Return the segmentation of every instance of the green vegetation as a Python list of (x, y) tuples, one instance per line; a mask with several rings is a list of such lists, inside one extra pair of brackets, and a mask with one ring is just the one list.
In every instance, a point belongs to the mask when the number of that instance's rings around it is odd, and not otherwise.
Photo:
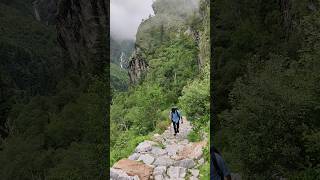
[[(201, 49), (210, 47), (204, 45), (209, 36), (203, 38), (202, 46), (199, 48), (193, 37), (184, 33), (188, 28), (187, 22), (190, 22), (191, 28), (196, 31), (203, 31), (209, 28), (202, 26), (209, 25), (198, 19), (194, 20), (193, 12), (188, 10), (191, 15), (178, 20), (174, 18), (178, 16), (164, 10), (144, 21), (140, 26), (137, 35), (137, 47), (141, 48), (140, 51), (142, 58), (148, 63), (148, 71), (138, 84), (129, 88), (127, 92), (114, 93), (111, 109), (111, 154), (110, 163), (112, 164), (116, 161), (129, 155), (133, 152), (133, 147), (146, 136), (156, 133), (161, 133), (167, 128), (170, 123), (168, 119), (169, 108), (173, 105), (178, 105), (184, 114), (193, 124), (195, 128), (193, 132), (190, 136), (195, 136), (197, 141), (203, 140), (204, 136), (208, 136), (209, 130), (209, 56), (208, 50)], [(209, 173), (209, 163), (207, 163), (200, 172), (204, 175)], [(206, 64), (200, 68), (198, 62), (199, 54), (201, 54)], [(154, 6), (159, 6), (163, 2), (167, 5), (175, 2), (157, 1)], [(130, 147), (127, 148), (122, 145), (126, 142)], [(121, 148), (125, 149), (121, 152), (117, 153)], [(203, 177), (208, 180), (208, 175)], [(209, 156), (205, 161), (209, 161)], [(208, 3), (206, 7), (208, 10)]]
[[(114, 150), (119, 149), (118, 145), (122, 142), (122, 137), (129, 137), (132, 139), (137, 136), (144, 136), (152, 132), (161, 126), (167, 125), (168, 120), (164, 111), (167, 110), (170, 105), (176, 103), (183, 87), (186, 85), (187, 81), (196, 75), (196, 64), (195, 57), (196, 47), (192, 44), (187, 46), (184, 41), (178, 39), (163, 46), (153, 57), (158, 57), (158, 59), (151, 59), (149, 65), (150, 65), (150, 69), (142, 84), (133, 87), (127, 92), (118, 93), (113, 97), (111, 109), (111, 149)], [(118, 160), (127, 156), (118, 156), (116, 157), (111, 157), (112, 162), (114, 162), (112, 159)], [(189, 63), (188, 66), (185, 64)], [(193, 42), (189, 40), (188, 42)]]
[(118, 137), (118, 138), (115, 145), (113, 146), (116, 148), (112, 148), (110, 152), (110, 164), (112, 165), (116, 162), (122, 158), (130, 156), (137, 146), (137, 145), (145, 140), (149, 140), (151, 138), (148, 136), (136, 136), (134, 132), (132, 131), (127, 131), (126, 133)]
[[(214, 6), (215, 15), (212, 26), (215, 36), (213, 37), (216, 63), (216, 72), (213, 90), (216, 94), (216, 112), (218, 116), (214, 133), (215, 144), (222, 152), (233, 172), (240, 172), (245, 179), (270, 179), (270, 177), (287, 177), (293, 179), (319, 179), (319, 135), (320, 125), (318, 120), (320, 99), (319, 94), (319, 52), (319, 34), (318, 30), (320, 17), (318, 10), (312, 10), (312, 7), (318, 7), (318, 2), (309, 2), (305, 1), (293, 2), (286, 5), (280, 4), (276, 1), (261, 2), (257, 1), (244, 1), (240, 3), (232, 0), (226, 1), (215, 1)], [(283, 16), (286, 8), (290, 8), (288, 16)]]
[(205, 164), (200, 167), (200, 180), (206, 180), (210, 179), (210, 157), (209, 146), (207, 146), (204, 150), (204, 154)]
[[(103, 167), (104, 162), (103, 157), (105, 140), (104, 131), (105, 131), (103, 121), (105, 114), (104, 110), (106, 106), (105, 102), (107, 97), (105, 92), (106, 86), (98, 80), (93, 80), (90, 84), (85, 92), (81, 92), (76, 84), (80, 82), (75, 82), (71, 85), (72, 80), (67, 80), (69, 87), (64, 85), (60, 84), (64, 89), (54, 96), (38, 96), (31, 98), (30, 103), (15, 105), (10, 113), (10, 122), (9, 126), (13, 128), (10, 133), (10, 136), (4, 141), (0, 155), (0, 162), (5, 165), (0, 167), (0, 172), (2, 179), (26, 179), (34, 177), (40, 177), (52, 179), (69, 179), (66, 177), (72, 177), (72, 179), (81, 179), (84, 177), (91, 179), (95, 179), (101, 176), (99, 167)], [(74, 81), (77, 78), (73, 77)]]

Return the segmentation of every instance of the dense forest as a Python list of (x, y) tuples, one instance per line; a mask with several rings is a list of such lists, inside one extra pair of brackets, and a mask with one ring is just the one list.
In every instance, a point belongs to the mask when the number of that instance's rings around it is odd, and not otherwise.
[[(178, 106), (185, 117), (186, 115), (195, 127), (189, 137), (191, 141), (198, 141), (202, 139), (204, 134), (209, 134), (209, 109), (210, 105), (209, 100), (210, 54), (209, 31), (209, 1), (183, 0), (156, 0), (152, 5), (155, 15), (143, 20), (140, 25), (136, 36), (135, 49), (128, 63), (128, 70), (130, 81), (128, 90), (124, 91), (119, 91), (114, 94), (112, 100), (110, 124), (111, 122), (110, 133), (111, 137), (110, 144), (111, 149), (110, 160), (111, 166), (120, 159), (128, 157), (134, 150), (137, 145), (144, 140), (149, 139), (153, 134), (163, 132), (170, 124), (168, 117), (169, 109), (173, 106)], [(204, 179), (208, 179), (209, 175), (209, 152), (207, 147), (206, 156), (206, 163), (201, 170)]]
[[(109, 79), (108, 51), (108, 44), (106, 40), (108, 35), (107, 18), (103, 19), (108, 13), (100, 10), (110, 8), (102, 6), (107, 5), (106, 1), (97, 1), (85, 5), (81, 3), (69, 4), (64, 0), (59, 0), (59, 6), (53, 6), (58, 1), (52, 0), (35, 1), (31, 0), (6, 0), (0, 2), (0, 82), (1, 86), (0, 107), (0, 176), (2, 180), (41, 179), (93, 179), (106, 178), (108, 158), (106, 148), (108, 136), (106, 126), (106, 111), (109, 104)], [(71, 17), (89, 17), (92, 12), (99, 13), (102, 18), (93, 20), (70, 18)], [(87, 37), (85, 31), (89, 28), (92, 36)]]
[(320, 66), (319, 55), (319, 26), (320, 14), (318, 1), (306, 0), (299, 1), (289, 0), (275, 0), (269, 1), (247, 0), (243, 1), (231, 0), (217, 0), (212, 3), (212, 40), (214, 71), (212, 89), (215, 96), (214, 123), (216, 128), (212, 130), (215, 145), (221, 151), (232, 171), (241, 173), (244, 179), (277, 179), (281, 178), (296, 179), (320, 179), (320, 173), (320, 123), (319, 119), (320, 111), (319, 81), (320, 75), (319, 70)]

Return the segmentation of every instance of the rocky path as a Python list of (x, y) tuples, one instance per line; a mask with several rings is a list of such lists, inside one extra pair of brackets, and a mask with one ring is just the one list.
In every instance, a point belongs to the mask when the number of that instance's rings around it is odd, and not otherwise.
[(199, 168), (204, 162), (203, 153), (202, 148), (206, 145), (206, 141), (200, 142), (189, 142), (187, 138), (188, 135), (192, 129), (191, 123), (184, 118), (184, 123), (180, 125), (180, 132), (177, 136), (173, 136), (174, 131), (172, 125), (161, 135), (157, 134), (154, 135), (152, 141), (145, 141), (140, 143), (136, 148), (134, 153), (126, 159), (123, 159), (114, 164), (114, 165), (110, 170), (110, 176), (112, 180), (147, 180), (151, 179), (158, 180), (167, 180), (172, 179), (176, 180), (185, 179), (195, 180), (199, 179)]

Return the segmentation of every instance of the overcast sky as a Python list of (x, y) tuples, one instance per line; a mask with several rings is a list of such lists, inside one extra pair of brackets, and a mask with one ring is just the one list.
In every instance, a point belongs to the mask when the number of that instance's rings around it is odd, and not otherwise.
[(150, 14), (154, 15), (152, 8), (152, 4), (153, 0), (111, 0), (110, 5), (111, 10), (110, 13), (110, 23), (111, 35), (119, 39), (135, 39), (135, 37), (138, 27), (141, 22), (142, 19), (146, 19)]

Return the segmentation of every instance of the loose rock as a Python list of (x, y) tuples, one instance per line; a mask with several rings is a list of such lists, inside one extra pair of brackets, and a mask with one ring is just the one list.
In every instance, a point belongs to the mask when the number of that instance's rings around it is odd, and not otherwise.
[(144, 155), (141, 155), (138, 159), (138, 161), (143, 161), (145, 164), (150, 165), (154, 162), (155, 158), (148, 154)]
[(195, 162), (191, 159), (182, 159), (184, 160), (177, 161), (175, 164), (175, 166), (178, 166), (186, 168), (193, 168), (195, 166)]
[(156, 166), (153, 172), (153, 175), (165, 175), (166, 171), (166, 167), (164, 166), (158, 166), (157, 168)]
[(156, 144), (155, 142), (151, 141), (145, 141), (141, 143), (136, 147), (135, 152), (139, 153), (142, 152), (147, 152), (152, 150), (152, 146)]
[(158, 157), (153, 164), (156, 166), (169, 166), (173, 165), (174, 161), (172, 159), (171, 160), (169, 156), (165, 155), (165, 156)]
[(201, 158), (198, 162), (199, 165), (203, 165), (205, 161), (204, 158)]
[(191, 169), (189, 170), (191, 174), (195, 177), (198, 177), (199, 175), (199, 170), (195, 169)]

